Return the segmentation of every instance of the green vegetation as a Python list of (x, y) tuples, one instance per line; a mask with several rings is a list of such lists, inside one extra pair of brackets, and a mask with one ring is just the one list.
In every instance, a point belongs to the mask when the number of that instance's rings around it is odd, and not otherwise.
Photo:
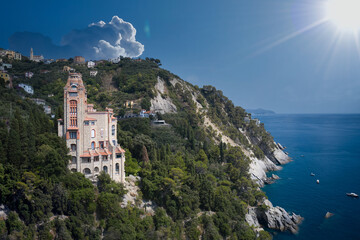
[[(89, 77), (89, 69), (83, 65), (74, 65), (71, 61), (54, 63), (47, 65), (26, 60), (14, 62), (10, 74), (15, 75), (14, 84), (22, 82), (33, 85), (36, 97), (43, 98), (52, 106), (57, 119), (62, 116), (63, 89), (68, 75), (62, 71), (64, 66), (70, 66), (81, 72), (87, 88), (89, 101), (99, 108), (113, 107), (117, 114), (122, 115), (127, 112), (137, 112), (142, 108), (147, 110), (151, 107), (150, 99), (155, 96), (155, 85), (159, 76), (166, 82), (167, 94), (178, 108), (178, 114), (158, 114), (158, 118), (166, 120), (172, 126), (164, 127), (152, 127), (148, 118), (125, 119), (118, 121), (118, 142), (126, 151), (126, 173), (140, 176), (140, 198), (153, 201), (157, 206), (154, 216), (134, 206), (120, 207), (125, 190), (121, 184), (113, 182), (107, 174), (101, 172), (97, 185), (93, 184), (80, 173), (70, 173), (67, 167), (69, 161), (68, 152), (64, 140), (57, 136), (56, 122), (44, 114), (42, 108), (34, 104), (23, 91), (10, 89), (0, 86), (0, 201), (11, 209), (6, 220), (0, 220), (0, 239), (102, 239), (156, 239), (251, 239), (256, 239), (255, 231), (244, 222), (248, 206), (254, 206), (266, 196), (250, 178), (248, 173), (250, 160), (240, 148), (225, 144), (214, 132), (202, 126), (206, 115), (228, 136), (245, 149), (251, 149), (258, 158), (262, 158), (272, 150), (272, 136), (266, 132), (263, 125), (257, 126), (253, 121), (247, 125), (243, 120), (247, 113), (241, 107), (237, 107), (219, 91), (209, 85), (201, 88), (189, 85), (185, 90), (178, 82), (174, 87), (170, 81), (178, 77), (160, 68), (160, 61), (156, 59), (135, 60), (124, 58), (116, 64), (105, 61), (95, 66), (99, 73), (96, 77)], [(25, 79), (24, 74), (27, 70), (36, 73), (32, 79)], [(197, 113), (193, 95), (196, 91), (195, 99), (204, 109)], [(249, 132), (250, 142), (240, 133), (239, 128)], [(268, 232), (260, 232), (260, 239), (270, 239)], [(125, 106), (125, 101), (134, 101), (134, 106)], [(42, 70), (51, 71), (44, 74)]]

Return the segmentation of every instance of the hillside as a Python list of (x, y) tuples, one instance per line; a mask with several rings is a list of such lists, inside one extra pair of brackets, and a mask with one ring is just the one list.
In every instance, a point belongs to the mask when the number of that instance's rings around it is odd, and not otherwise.
[[(278, 169), (280, 165), (290, 160), (262, 125), (253, 120), (245, 121), (247, 114), (243, 108), (236, 106), (218, 90), (211, 86), (198, 87), (184, 81), (179, 77), (161, 68), (159, 59), (135, 60), (124, 58), (117, 64), (105, 61), (96, 62), (97, 76), (90, 76), (90, 70), (84, 65), (77, 65), (70, 61), (47, 64), (31, 62), (27, 60), (17, 61), (4, 60), (12, 63), (13, 67), (7, 71), (13, 78), (13, 87), (22, 82), (34, 87), (34, 94), (30, 95), (21, 89), (7, 89), (1, 83), (1, 139), (0, 143), (1, 171), (1, 201), (5, 206), (6, 221), (0, 221), (0, 232), (4, 238), (74, 239), (196, 239), (224, 239), (271, 239), (270, 235), (261, 229), (259, 222), (269, 228), (296, 231), (296, 221), (279, 226), (271, 226), (271, 221), (262, 222), (264, 214), (267, 220), (275, 208), (265, 201), (265, 194), (258, 188), (267, 180), (265, 171)], [(100, 175), (98, 185), (94, 186), (80, 173), (71, 174), (66, 167), (67, 157), (64, 141), (56, 136), (56, 118), (62, 118), (63, 89), (68, 75), (65, 65), (82, 74), (87, 89), (89, 102), (99, 109), (111, 107), (120, 119), (118, 129), (118, 142), (126, 151), (126, 174), (139, 176), (140, 180), (127, 190), (131, 192), (137, 183), (138, 190), (130, 195), (135, 199), (133, 204), (124, 203), (122, 197), (126, 191), (121, 184), (113, 183), (106, 174)], [(53, 119), (41, 112), (41, 108), (33, 103), (29, 98), (42, 98), (52, 107)], [(152, 110), (156, 115), (149, 118), (125, 118), (139, 113), (141, 109)], [(153, 126), (150, 121), (154, 118), (165, 120), (168, 126)], [(154, 211), (149, 211), (143, 205), (149, 200)], [(253, 223), (256, 228), (249, 226), (249, 216), (257, 218)], [(32, 78), (26, 78), (25, 73), (30, 71), (34, 73)]]

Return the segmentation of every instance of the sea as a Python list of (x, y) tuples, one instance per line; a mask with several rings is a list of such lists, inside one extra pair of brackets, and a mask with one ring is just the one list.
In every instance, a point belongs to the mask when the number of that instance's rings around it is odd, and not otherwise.
[[(273, 232), (275, 240), (306, 239), (348, 240), (360, 239), (360, 199), (348, 197), (346, 193), (354, 192), (360, 195), (360, 114), (274, 114), (263, 116), (257, 116), (265, 125), (266, 130), (271, 133), (275, 141), (281, 143), (293, 161), (283, 166), (282, 170), (273, 172), (281, 178), (271, 185), (266, 185), (263, 189), (274, 206), (280, 206), (289, 212), (294, 212), (305, 218), (300, 227), (299, 233), (295, 235), (289, 233)], [(327, 212), (333, 213), (333, 217), (325, 218)], [(316, 176), (311, 176), (312, 172)], [(319, 179), (319, 184), (315, 181)]]

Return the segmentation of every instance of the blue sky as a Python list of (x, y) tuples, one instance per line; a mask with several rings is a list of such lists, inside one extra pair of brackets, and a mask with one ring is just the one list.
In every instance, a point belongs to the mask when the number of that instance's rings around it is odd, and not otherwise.
[[(213, 85), (224, 92), (235, 104), (247, 108), (260, 108), (270, 109), (280, 113), (360, 113), (360, 60), (353, 34), (345, 33), (340, 39), (336, 28), (332, 23), (326, 22), (297, 35), (295, 33), (318, 21), (324, 17), (323, 0), (305, 0), (293, 1), (287, 0), (187, 1), (158, 1), (135, 1), (106, 0), (100, 1), (39, 1), (7, 1), (2, 4), (4, 10), (0, 16), (1, 26), (0, 47), (9, 48), (8, 39), (13, 33), (25, 31), (39, 33), (49, 37), (57, 45), (62, 44), (62, 37), (75, 29), (84, 29), (91, 23), (102, 20), (107, 23), (116, 15), (133, 25), (137, 29), (136, 40), (146, 48), (141, 57), (152, 57), (161, 59), (164, 68), (197, 85)], [(23, 51), (24, 56), (30, 54)]]

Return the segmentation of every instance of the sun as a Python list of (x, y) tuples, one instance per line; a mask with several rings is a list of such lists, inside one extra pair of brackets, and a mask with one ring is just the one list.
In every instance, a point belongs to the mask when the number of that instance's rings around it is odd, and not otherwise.
[(337, 26), (340, 30), (347, 31), (360, 31), (360, 0), (328, 0), (326, 7), (326, 17)]

